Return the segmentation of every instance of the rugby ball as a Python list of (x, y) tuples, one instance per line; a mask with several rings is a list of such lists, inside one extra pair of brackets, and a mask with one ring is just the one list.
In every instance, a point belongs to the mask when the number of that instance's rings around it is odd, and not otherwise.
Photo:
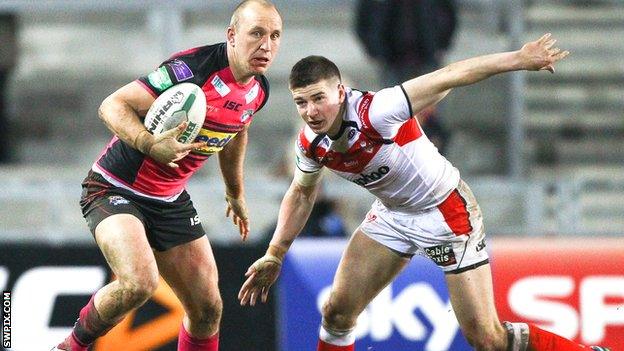
[(204, 122), (206, 111), (206, 100), (205, 95), (200, 87), (192, 83), (179, 83), (171, 87), (162, 93), (151, 105), (144, 119), (144, 124), (148, 131), (154, 135), (156, 135), (176, 127), (187, 120), (188, 124), (186, 128), (178, 138), (179, 142), (188, 144), (194, 141), (198, 134)]

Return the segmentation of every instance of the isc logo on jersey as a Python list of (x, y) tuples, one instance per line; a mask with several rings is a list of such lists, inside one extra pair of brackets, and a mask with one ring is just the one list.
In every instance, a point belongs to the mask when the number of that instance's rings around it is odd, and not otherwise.
[(225, 145), (236, 136), (236, 133), (228, 133), (218, 132), (202, 128), (199, 133), (196, 139), (197, 142), (205, 142), (208, 144), (201, 148), (193, 150), (194, 153), (205, 155), (211, 155), (222, 150)]

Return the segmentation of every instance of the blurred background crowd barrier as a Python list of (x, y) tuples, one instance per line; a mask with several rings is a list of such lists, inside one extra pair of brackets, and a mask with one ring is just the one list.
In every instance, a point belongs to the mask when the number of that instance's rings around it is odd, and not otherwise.
[[(488, 53), (519, 48), (522, 43), (552, 31), (560, 46), (573, 54), (558, 65), (556, 75), (541, 72), (505, 74), (451, 93), (440, 106), (444, 126), (451, 132), (445, 154), (471, 186), (483, 210), (489, 237), (555, 237), (580, 243), (607, 237), (622, 237), (624, 225), (624, 65), (624, 2), (617, 0), (458, 0), (458, 22), (456, 35), (443, 63)], [(20, 252), (42, 252), (34, 255), (43, 259), (61, 249), (65, 260), (57, 265), (71, 265), (73, 259), (66, 249), (80, 247), (94, 251), (95, 245), (78, 208), (80, 183), (111, 135), (97, 116), (98, 105), (109, 93), (151, 70), (172, 53), (185, 48), (223, 41), (231, 12), (238, 1), (208, 0), (165, 1), (113, 0), (0, 0), (0, 18), (15, 18), (17, 55), (2, 91), (6, 99), (8, 129), (0, 137), (9, 142), (4, 151), (10, 150), (9, 159), (0, 166), (0, 283), (8, 289), (19, 279), (3, 267), (18, 264)], [(294, 136), (301, 124), (286, 86), (290, 67), (300, 58), (313, 54), (325, 55), (339, 65), (349, 85), (364, 90), (381, 89), (376, 68), (359, 43), (354, 32), (355, 1), (274, 0), (284, 16), (284, 34), (280, 53), (267, 75), (271, 84), (271, 98), (252, 124), (246, 164), (246, 185), (252, 228), (251, 243), (240, 246), (236, 228), (224, 219), (223, 187), (216, 161), (210, 159), (188, 186), (210, 238), (218, 250), (244, 250), (249, 262), (267, 240), (282, 196), (290, 182)], [(324, 196), (335, 200), (337, 212), (343, 217), (347, 232), (353, 231), (369, 208), (372, 198), (352, 183), (325, 181)], [(65, 330), (72, 322), (57, 322)], [(1, 47), (9, 48), (4, 38)]]

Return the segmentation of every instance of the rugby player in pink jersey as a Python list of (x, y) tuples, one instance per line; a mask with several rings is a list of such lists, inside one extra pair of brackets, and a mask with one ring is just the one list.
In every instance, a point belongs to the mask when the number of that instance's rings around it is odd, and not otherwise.
[(354, 350), (356, 320), (372, 299), (397, 276), (415, 254), (424, 253), (444, 271), (452, 305), (464, 336), (476, 350), (522, 351), (527, 350), (553, 351), (590, 350), (585, 347), (541, 329), (532, 324), (499, 322), (494, 304), (491, 275), (481, 211), (469, 187), (460, 177), (459, 171), (441, 155), (424, 134), (413, 115), (444, 98), (452, 88), (473, 84), (499, 73), (522, 70), (554, 72), (554, 64), (569, 54), (554, 47), (555, 40), (548, 34), (535, 41), (527, 43), (519, 50), (471, 58), (375, 93), (360, 91), (343, 86), (338, 68), (324, 57), (312, 56), (302, 59), (292, 69), (289, 81), (291, 92), (299, 114), (306, 124), (298, 136), (296, 144), (297, 165), (293, 181), (282, 202), (276, 229), (265, 256), (256, 261), (247, 271), (247, 278), (238, 295), (242, 305), (266, 302), (270, 288), (279, 275), (283, 258), (308, 218), (317, 194), (323, 167), (371, 192), (376, 198), (369, 213), (351, 238), (339, 264), (330, 295), (323, 306), (318, 351), (339, 351)]
[[(164, 62), (154, 71), (121, 88), (105, 99), (99, 110), (99, 116), (115, 135), (96, 161), (84, 182), (81, 203), (83, 214), (115, 277), (114, 281), (97, 291), (80, 313), (71, 334), (52, 350), (83, 351), (122, 320), (127, 313), (145, 303), (157, 288), (160, 273), (184, 306), (185, 314), (179, 333), (178, 351), (218, 351), (222, 302), (218, 287), (218, 274), (211, 247), (185, 187), (188, 180), (212, 154), (217, 154), (226, 190), (226, 216), (231, 216), (243, 240), (248, 236), (249, 228), (243, 183), (243, 163), (247, 142), (247, 130), (254, 114), (264, 106), (270, 93), (265, 75), (280, 47), (282, 24), (281, 16), (273, 4), (265, 0), (245, 0), (236, 7), (227, 30), (225, 42), (191, 49), (176, 54)], [(185, 126), (154, 136), (143, 126), (142, 120), (155, 98), (171, 86), (183, 82), (191, 82), (201, 87), (206, 96), (207, 108), (206, 117), (198, 136), (192, 144), (182, 144), (175, 139)]]

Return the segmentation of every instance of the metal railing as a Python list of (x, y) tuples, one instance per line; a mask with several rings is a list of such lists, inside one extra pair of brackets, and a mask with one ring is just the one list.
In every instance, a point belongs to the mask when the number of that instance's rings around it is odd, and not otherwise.
[[(611, 172), (580, 174), (558, 180), (528, 180), (518, 181), (507, 178), (477, 178), (468, 180), (483, 210), (487, 233), (493, 235), (527, 235), (532, 236), (553, 235), (557, 236), (574, 235), (620, 235), (624, 222), (624, 175)], [(86, 169), (32, 168), (0, 169), (0, 242), (30, 241), (60, 244), (67, 242), (93, 242), (81, 215), (78, 203), (80, 195), (80, 184)], [(196, 176), (189, 184), (189, 192), (211, 240), (226, 243), (235, 243), (239, 241), (236, 229), (224, 216), (223, 185), (219, 176)], [(251, 242), (263, 241), (276, 220), (280, 202), (290, 182), (288, 179), (272, 179), (269, 174), (247, 174), (246, 184), (252, 231)], [(369, 209), (374, 198), (362, 189), (343, 180), (337, 180), (324, 183), (324, 195), (336, 200), (343, 211), (348, 232), (354, 230)]]

